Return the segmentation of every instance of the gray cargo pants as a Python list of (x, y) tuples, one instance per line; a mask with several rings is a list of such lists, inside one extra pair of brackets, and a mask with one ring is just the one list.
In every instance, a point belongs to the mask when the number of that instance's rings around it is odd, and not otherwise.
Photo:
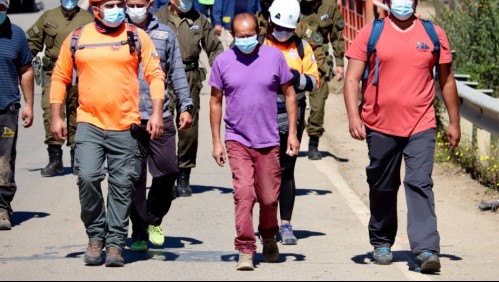
[[(81, 218), (86, 228), (86, 232), (90, 240), (96, 240), (105, 241), (105, 246), (123, 248), (128, 235), (129, 217), (131, 208), (133, 187), (138, 178), (142, 158), (137, 141), (131, 135), (130, 131), (109, 131), (103, 130), (87, 123), (78, 123), (75, 139), (76, 148), (75, 153), (75, 165), (79, 172), (78, 180), (81, 208)], [(108, 185), (107, 215), (101, 187), (101, 182), (105, 179), (104, 161), (107, 161)]]
[(424, 251), (430, 251), (438, 254), (440, 250), (440, 238), (437, 228), (432, 176), (436, 135), (436, 130), (432, 129), (414, 135), (410, 137), (395, 137), (367, 129), (367, 141), (369, 152), (370, 164), (367, 168), (367, 178), (370, 188), (370, 204), (371, 216), (369, 226), (370, 243), (374, 247), (390, 247), (394, 244), (398, 226), (397, 209), (397, 194), (401, 181), (401, 168), (402, 158), (404, 158), (406, 167), (406, 174), (404, 182), (408, 212), (407, 218), (408, 222), (408, 235), (412, 252), (416, 255)]

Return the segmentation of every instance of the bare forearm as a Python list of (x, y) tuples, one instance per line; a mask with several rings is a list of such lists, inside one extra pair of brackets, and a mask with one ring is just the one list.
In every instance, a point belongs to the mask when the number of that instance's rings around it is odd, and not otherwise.
[(33, 68), (31, 67), (21, 75), (21, 82), (20, 84), (24, 99), (27, 106), (33, 107), (34, 101), (34, 75)]
[(152, 115), (157, 116), (162, 116), (163, 110), (164, 100), (162, 99), (153, 99), (152, 102)]
[(457, 88), (454, 76), (451, 73), (445, 82), (446, 83), (441, 84), (442, 95), (446, 106), (449, 118), (450, 124), (460, 124), (459, 105), (459, 99), (457, 93)]
[(52, 103), (50, 105), (50, 112), (51, 120), (61, 119), (62, 104)]
[(286, 108), (288, 116), (289, 132), (289, 134), (293, 136), (297, 134), (297, 126), (298, 110), (296, 96), (294, 93), (289, 93), (291, 94), (286, 95)]
[(212, 134), (212, 141), (214, 145), (221, 143), (220, 130), (222, 115), (222, 103), (217, 101), (214, 101), (214, 97), (210, 102), (210, 122)]
[(359, 97), (359, 81), (355, 81), (354, 79), (348, 79), (345, 81), (344, 92), (344, 99), (349, 119), (355, 118), (359, 117), (358, 103)]

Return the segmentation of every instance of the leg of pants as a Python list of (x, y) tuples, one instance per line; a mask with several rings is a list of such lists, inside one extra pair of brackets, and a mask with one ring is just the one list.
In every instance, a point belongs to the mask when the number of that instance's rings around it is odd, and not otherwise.
[(148, 223), (157, 226), (161, 225), (163, 217), (169, 212), (173, 199), (173, 191), (174, 185), (179, 173), (177, 156), (176, 155), (176, 141), (175, 137), (176, 131), (173, 121), (173, 117), (171, 116), (164, 119), (164, 133), (160, 138), (149, 141), (149, 158), (148, 156), (149, 169), (153, 178), (147, 201), (147, 217)]
[[(289, 134), (281, 132), (280, 135), (280, 164), (282, 172), (282, 179), (280, 187), (280, 192), (279, 203), (281, 220), (291, 221), (293, 212), (296, 194), (296, 187), (294, 173), (297, 157), (291, 157), (286, 154), (287, 148), (287, 142)], [(304, 130), (304, 119), (306, 104), (304, 100), (299, 102), (298, 130), (298, 140), (301, 142)]]
[(18, 121), (19, 109), (14, 109), (12, 110), (7, 110), (3, 113), (0, 113), (0, 137), (0, 209), (7, 211), (10, 215), (12, 211), (11, 203), (15, 195), (17, 188), (15, 181), (16, 148), (18, 133)]
[(75, 151), (75, 164), (79, 172), (78, 181), (81, 209), (81, 218), (85, 226), (87, 234), (90, 240), (97, 240), (104, 241), (107, 234), (107, 226), (105, 205), (101, 187), (101, 182), (105, 179), (104, 164), (105, 158), (104, 131), (85, 123), (79, 123), (75, 140), (76, 144)]
[(132, 193), (133, 187), (139, 176), (141, 161), (141, 154), (139, 150), (138, 143), (131, 135), (129, 130), (123, 131), (105, 131), (105, 141), (108, 169), (108, 184), (109, 190), (107, 206), (108, 215), (107, 213), (108, 232), (106, 240), (106, 246), (125, 247), (125, 241), (128, 235), (128, 231), (129, 219), (132, 201)]
[(370, 163), (366, 170), (367, 178), (370, 188), (370, 206), (371, 216), (369, 224), (369, 233), (371, 245), (376, 248), (379, 247), (391, 247), (395, 241), (398, 226), (397, 207), (397, 193), (401, 183), (400, 177), (400, 173), (402, 158), (402, 151), (405, 146), (407, 138), (401, 138), (387, 135), (367, 129), (367, 142), (369, 151)]
[(321, 76), (320, 84), (320, 88), (314, 92), (310, 93), (309, 97), (310, 103), (310, 114), (307, 125), (307, 132), (310, 137), (321, 137), (325, 131), (324, 128), (325, 104), (329, 94), (329, 90), (327, 82), (325, 78)]
[[(192, 126), (188, 129), (183, 129), (178, 131), (179, 140), (178, 145), (178, 150), (179, 168), (193, 168), (196, 166), (196, 162), (198, 147), (199, 116), (200, 102), (200, 93), (202, 86), (198, 71), (188, 71), (186, 74), (190, 87), (194, 109)], [(177, 105), (177, 125), (179, 121), (180, 111), (179, 105)]]
[(260, 214), (258, 230), (262, 238), (274, 238), (279, 229), (277, 214), (281, 180), (282, 176), (279, 161), (279, 146), (255, 150), (253, 150), (253, 154), (255, 173), (255, 185), (257, 200), (260, 207)]
[[(42, 91), (41, 105), (43, 112), (43, 120), (45, 132), (45, 144), (50, 145), (55, 145), (62, 146), (65, 142), (55, 140), (50, 130), (50, 93), (51, 81), (50, 83), (51, 76), (47, 75), (46, 72), (43, 72)], [(63, 107), (61, 113), (64, 120), (66, 115), (65, 107)], [(69, 133), (69, 127), (68, 129), (68, 135)]]
[[(133, 231), (132, 236), (133, 240), (137, 241), (139, 240), (144, 241), (148, 239), (147, 228), (148, 224), (160, 225), (163, 217), (168, 213), (173, 200), (172, 191), (174, 183), (178, 175), (178, 163), (176, 153), (176, 147), (175, 138), (176, 130), (173, 121), (173, 117), (170, 116), (164, 119), (164, 132), (162, 136), (157, 139), (141, 143), (147, 153), (147, 163), (145, 157), (142, 163), (140, 176), (135, 186), (133, 195), (131, 217)], [(149, 162), (149, 170), (153, 177), (152, 184), (150, 188), (149, 195), (146, 200), (147, 164)]]
[(408, 232), (410, 244), (412, 252), (416, 255), (424, 251), (430, 251), (438, 254), (440, 251), (440, 237), (437, 228), (437, 220), (435, 210), (435, 205), (432, 176), (434, 159), (436, 132), (435, 128), (410, 137), (409, 142), (404, 151), (406, 167), (406, 175), (404, 181), (408, 211)]
[(224, 50), (226, 50), (230, 49), (231, 44), (235, 38), (231, 35), (230, 30), (231, 29), (227, 29), (223, 28), (222, 31), (220, 38), (219, 38), (223, 44)]

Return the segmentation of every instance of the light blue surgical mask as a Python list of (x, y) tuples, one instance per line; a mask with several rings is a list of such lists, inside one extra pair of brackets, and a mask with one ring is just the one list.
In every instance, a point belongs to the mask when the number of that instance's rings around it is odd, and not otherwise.
[[(179, 0), (180, 4), (178, 5), (179, 6), (175, 5), (181, 12), (185, 13), (189, 12), (192, 8), (193, 4), (193, 0)], [(172, 3), (174, 4), (173, 1)]]
[(72, 10), (76, 8), (78, 3), (78, 1), (76, 0), (62, 0), (61, 3), (62, 7), (67, 10)]
[(125, 19), (125, 15), (124, 8), (120, 8), (116, 7), (111, 9), (106, 9), (102, 12), (104, 12), (104, 16), (103, 20), (105, 25), (112, 28), (119, 26)]
[(410, 18), (414, 13), (413, 4), (414, 6), (414, 1), (408, 0), (392, 0), (391, 8), (391, 12), (395, 17), (396, 18), (402, 21), (404, 21)]
[(291, 32), (283, 30), (284, 31), (273, 31), (272, 35), (273, 35), (276, 40), (280, 42), (285, 42), (289, 40), (294, 34), (295, 33), (291, 31)]
[(7, 15), (7, 11), (1, 11), (0, 14), (0, 25), (4, 23), (6, 19)]
[(245, 54), (249, 54), (253, 52), (259, 43), (257, 39), (257, 35), (255, 35), (250, 37), (244, 38), (235, 38), (235, 45), (241, 52)]

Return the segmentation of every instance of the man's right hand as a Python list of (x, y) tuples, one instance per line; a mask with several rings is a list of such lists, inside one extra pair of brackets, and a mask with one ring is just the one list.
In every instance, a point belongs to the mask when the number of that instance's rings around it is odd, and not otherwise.
[(216, 25), (214, 28), (215, 35), (220, 36), (221, 36), (222, 30), (222, 26), (220, 25)]
[(356, 118), (351, 118), (349, 121), (349, 130), (351, 135), (354, 139), (361, 140), (361, 141), (366, 139), (366, 128), (364, 123), (360, 117), (354, 117)]
[(67, 130), (67, 126), (63, 119), (59, 117), (60, 118), (52, 118), (50, 126), (50, 129), (53, 136), (57, 141), (64, 141), (67, 137), (68, 133)]
[(216, 162), (220, 167), (224, 167), (224, 166), (226, 162), (226, 155), (224, 147), (222, 144), (218, 144), (213, 146), (213, 153), (212, 155)]

